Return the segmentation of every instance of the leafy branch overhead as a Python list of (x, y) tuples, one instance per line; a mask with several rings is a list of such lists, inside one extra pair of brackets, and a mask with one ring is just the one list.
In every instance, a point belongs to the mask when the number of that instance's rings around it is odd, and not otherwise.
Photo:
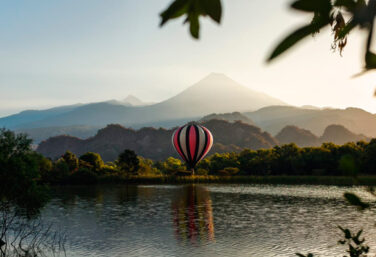
[[(332, 50), (338, 50), (341, 55), (347, 43), (347, 38), (349, 34), (353, 29), (358, 28), (367, 31), (367, 36), (365, 42), (364, 71), (376, 69), (376, 54), (371, 51), (371, 44), (373, 36), (373, 29), (376, 12), (376, 0), (296, 0), (291, 4), (291, 8), (303, 12), (312, 14), (311, 20), (304, 26), (294, 31), (280, 42), (271, 53), (267, 59), (268, 63), (308, 36), (314, 35), (320, 31), (323, 27), (330, 27), (333, 34)], [(190, 27), (190, 33), (195, 39), (199, 39), (199, 33), (200, 27), (199, 20), (200, 16), (208, 16), (216, 22), (220, 24), (222, 12), (221, 0), (174, 0), (161, 14), (161, 21), (160, 25), (162, 26), (168, 21), (182, 16), (186, 17), (183, 23), (189, 23)]]
[(200, 28), (199, 19), (200, 16), (209, 16), (213, 20), (219, 24), (221, 20), (222, 13), (222, 9), (221, 0), (175, 0), (170, 6), (160, 14), (161, 18), (160, 26), (163, 26), (167, 21), (186, 15), (184, 23), (189, 23), (190, 29), (190, 33), (193, 38), (198, 39), (199, 37), (199, 32)]
[(365, 70), (376, 69), (376, 55), (371, 50), (371, 43), (373, 35), (373, 26), (376, 13), (376, 0), (370, 0), (367, 2), (363, 0), (298, 0), (291, 4), (291, 8), (304, 12), (312, 13), (313, 17), (310, 23), (296, 30), (279, 43), (269, 57), (268, 61), (272, 60), (283, 53), (291, 47), (307, 36), (313, 35), (321, 30), (319, 29), (330, 26), (334, 36), (332, 47), (335, 51), (337, 48), (341, 54), (346, 44), (349, 33), (355, 28), (366, 30), (368, 34), (365, 44)]

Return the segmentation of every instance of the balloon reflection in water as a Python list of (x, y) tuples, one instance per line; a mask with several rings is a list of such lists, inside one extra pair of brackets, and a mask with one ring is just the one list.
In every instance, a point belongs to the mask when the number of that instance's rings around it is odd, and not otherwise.
[(177, 194), (176, 197), (172, 204), (173, 216), (173, 222), (175, 229), (177, 239), (181, 241), (185, 241), (189, 240), (193, 243), (198, 242), (210, 241), (214, 240), (214, 228), (212, 208), (212, 204), (209, 192), (203, 187), (192, 185), (183, 187)]

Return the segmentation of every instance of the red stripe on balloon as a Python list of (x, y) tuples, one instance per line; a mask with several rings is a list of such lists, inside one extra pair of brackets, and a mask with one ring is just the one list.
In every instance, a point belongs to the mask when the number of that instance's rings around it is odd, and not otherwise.
[(189, 133), (189, 149), (191, 157), (191, 160), (194, 161), (195, 152), (196, 148), (197, 138), (196, 131), (194, 126), (193, 124), (190, 128)]
[(174, 135), (174, 146), (177, 151), (181, 157), (182, 157), (184, 161), (187, 161), (179, 146), (179, 134), (183, 127), (181, 127), (177, 130), (176, 131)]

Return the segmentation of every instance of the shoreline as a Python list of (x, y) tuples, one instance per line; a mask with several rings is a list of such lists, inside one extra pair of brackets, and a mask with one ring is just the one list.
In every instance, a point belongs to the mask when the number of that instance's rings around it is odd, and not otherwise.
[(97, 181), (92, 181), (89, 183), (59, 183), (56, 185), (80, 185), (121, 184), (193, 184), (213, 184), (211, 183), (220, 184), (271, 184), (294, 185), (323, 185), (346, 186), (376, 186), (376, 176), (360, 176), (356, 177), (342, 176), (217, 176), (211, 175), (203, 176), (199, 175), (191, 176), (166, 176), (162, 175), (150, 176), (114, 176), (109, 175), (98, 177)]

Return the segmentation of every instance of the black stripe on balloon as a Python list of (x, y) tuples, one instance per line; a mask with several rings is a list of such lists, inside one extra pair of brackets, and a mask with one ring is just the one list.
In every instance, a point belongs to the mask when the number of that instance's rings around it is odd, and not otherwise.
[(206, 147), (208, 143), (208, 135), (205, 129), (201, 128), (204, 132), (205, 136), (205, 141), (204, 146), (199, 156), (198, 160), (200, 160), (202, 157), (205, 151)]
[(195, 152), (193, 160), (195, 166), (198, 161), (198, 159), (197, 158), (199, 153), (198, 153), (200, 141), (199, 129), (197, 125), (194, 125), (195, 132), (196, 138)]
[(178, 131), (177, 140), (178, 146), (180, 149), (180, 151), (184, 157), (185, 161), (188, 161), (187, 157), (185, 155), (183, 150), (181, 146), (180, 140), (180, 136), (182, 131), (184, 127), (183, 127)]
[(188, 158), (188, 160), (190, 168), (194, 168), (192, 166), (193, 162), (192, 164), (192, 158), (190, 152), (190, 144), (189, 137), (190, 127), (193, 125), (189, 125), (187, 128), (186, 133), (186, 146)]

